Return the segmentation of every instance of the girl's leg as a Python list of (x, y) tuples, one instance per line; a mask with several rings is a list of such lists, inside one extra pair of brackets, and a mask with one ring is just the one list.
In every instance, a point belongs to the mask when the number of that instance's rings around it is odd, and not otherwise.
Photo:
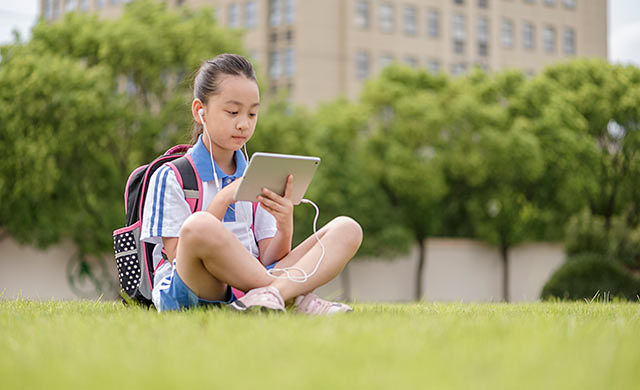
[[(315, 274), (302, 284), (286, 279), (272, 279), (270, 285), (277, 288), (285, 301), (300, 295), (308, 293), (334, 279), (342, 270), (357, 251), (362, 241), (363, 234), (360, 225), (350, 217), (337, 217), (320, 229), (317, 233), (325, 248), (325, 255)], [(277, 263), (276, 269), (294, 266), (301, 268), (308, 274), (312, 272), (320, 257), (322, 250), (313, 234)], [(294, 275), (300, 275), (297, 271)]]
[(235, 287), (246, 291), (271, 284), (274, 280), (265, 273), (264, 267), (253, 257), (233, 234), (216, 218), (207, 212), (198, 212), (190, 216), (184, 223), (181, 229), (177, 248), (176, 263), (176, 269), (182, 280), (198, 297), (209, 300), (219, 300), (224, 298), (227, 290), (227, 283)]

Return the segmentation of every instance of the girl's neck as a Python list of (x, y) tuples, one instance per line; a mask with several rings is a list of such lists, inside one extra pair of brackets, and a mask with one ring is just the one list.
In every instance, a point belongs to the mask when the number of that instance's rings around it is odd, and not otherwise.
[(226, 150), (221, 148), (214, 144), (210, 145), (213, 150), (210, 150), (209, 146), (205, 141), (204, 143), (206, 148), (210, 154), (213, 153), (213, 158), (220, 169), (228, 175), (234, 174), (236, 170), (235, 155), (235, 151), (231, 150)]

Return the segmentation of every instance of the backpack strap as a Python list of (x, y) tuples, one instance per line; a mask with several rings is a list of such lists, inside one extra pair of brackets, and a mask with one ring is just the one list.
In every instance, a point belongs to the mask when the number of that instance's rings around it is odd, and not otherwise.
[(184, 155), (174, 160), (168, 164), (174, 172), (179, 183), (184, 190), (185, 198), (191, 209), (192, 213), (198, 211), (202, 210), (202, 182), (194, 166), (193, 161), (190, 155)]

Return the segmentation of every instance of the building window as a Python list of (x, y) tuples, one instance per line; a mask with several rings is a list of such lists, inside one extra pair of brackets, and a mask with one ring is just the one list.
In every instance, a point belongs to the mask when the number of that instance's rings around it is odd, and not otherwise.
[(466, 64), (464, 63), (453, 63), (451, 69), (451, 74), (454, 76), (456, 76), (464, 74), (466, 71)]
[(80, 9), (83, 11), (88, 11), (90, 7), (89, 2), (89, 0), (80, 0)]
[(572, 28), (567, 27), (569, 28), (565, 28), (564, 33), (564, 53), (568, 55), (573, 55), (576, 53), (575, 40), (575, 30)]
[(465, 29), (465, 19), (464, 15), (460, 14), (455, 14), (453, 17), (453, 21), (452, 25), (453, 29), (452, 36), (453, 34), (454, 52), (461, 55), (464, 51), (464, 47), (466, 38)]
[(556, 0), (544, 0), (544, 4), (548, 6), (552, 7), (556, 5)]
[(75, 0), (66, 0), (65, 3), (65, 12), (68, 12), (77, 10), (77, 1)]
[(477, 30), (478, 48), (478, 56), (488, 56), (489, 36), (489, 23), (487, 17), (479, 17), (478, 20)]
[(118, 5), (120, 2), (120, 0), (110, 0), (110, 4), (113, 5)]
[(481, 8), (488, 8), (488, 0), (478, 0), (478, 7)]
[(576, 5), (576, 1), (574, 0), (563, 0), (563, 4), (565, 8), (572, 9), (574, 9)]
[(535, 4), (536, 0), (524, 0), (525, 3), (534, 4)]
[(454, 4), (459, 5), (464, 5), (464, 0), (454, 0)]
[(427, 68), (429, 72), (434, 73), (434, 74), (440, 72), (440, 64), (439, 60), (433, 59), (427, 61)]
[(95, 5), (97, 9), (101, 9), (103, 8), (105, 4), (105, 0), (96, 0), (95, 3)]
[(556, 33), (554, 27), (550, 26), (545, 26), (543, 33), (544, 50), (547, 52), (553, 52), (555, 51), (556, 41)]
[(295, 0), (285, 0), (285, 23), (290, 25), (294, 23), (295, 22), (296, 14), (296, 7)]
[(428, 36), (432, 38), (437, 38), (440, 33), (440, 15), (438, 10), (432, 10), (427, 10), (427, 26)]
[(44, 3), (44, 15), (45, 19), (50, 20), (52, 17), (52, 0), (45, 0)]
[(381, 70), (390, 65), (393, 61), (394, 60), (392, 55), (390, 54), (382, 54), (379, 58), (379, 69)]
[(405, 6), (404, 11), (404, 30), (406, 34), (411, 35), (417, 35), (417, 10), (415, 6)]
[(535, 47), (535, 27), (532, 23), (526, 22), (525, 22), (523, 26), (523, 45), (524, 49), (533, 50)]
[(52, 5), (52, 19), (56, 19), (59, 17), (60, 13), (60, 1), (58, 0), (53, 0)]
[(504, 48), (509, 48), (513, 47), (514, 41), (514, 29), (513, 22), (507, 19), (503, 19), (502, 23), (501, 32), (501, 41)]
[(292, 30), (287, 30), (285, 36), (287, 41), (292, 41), (294, 36), (294, 34)]
[(366, 79), (369, 75), (369, 70), (370, 66), (369, 63), (370, 61), (368, 52), (364, 51), (358, 51), (356, 54), (356, 74), (358, 79), (361, 80)]
[(380, 28), (381, 32), (388, 33), (393, 31), (394, 27), (394, 23), (393, 6), (389, 3), (381, 3), (379, 10)]
[(257, 2), (255, 0), (249, 1), (245, 3), (244, 8), (244, 20), (245, 18), (244, 24), (246, 29), (252, 29), (256, 28), (257, 24)]
[(295, 49), (293, 48), (287, 48), (284, 55), (285, 67), (284, 72), (286, 77), (290, 77), (294, 75), (296, 71), (295, 53)]
[(355, 22), (357, 27), (364, 29), (369, 27), (370, 23), (369, 1), (365, 0), (358, 0), (356, 3), (355, 18)]
[(415, 57), (411, 56), (407, 56), (406, 58), (405, 56), (404, 62), (406, 65), (414, 69), (416, 69), (418, 66), (418, 59)]
[(279, 78), (281, 74), (280, 60), (280, 56), (278, 51), (273, 51), (270, 53), (269, 66), (269, 72), (270, 78), (275, 80)]
[(276, 27), (274, 26), (279, 26), (281, 22), (281, 0), (270, 0), (269, 7), (269, 21), (271, 26)]
[(240, 17), (239, 13), (240, 9), (239, 5), (235, 3), (231, 3), (228, 7), (228, 26), (232, 28), (238, 28), (240, 25)]

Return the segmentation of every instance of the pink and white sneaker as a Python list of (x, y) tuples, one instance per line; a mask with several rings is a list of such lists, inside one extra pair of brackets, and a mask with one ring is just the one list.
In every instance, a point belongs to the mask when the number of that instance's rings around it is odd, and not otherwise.
[(332, 315), (334, 314), (354, 311), (351, 307), (343, 303), (327, 301), (314, 294), (309, 294), (296, 297), (294, 304), (294, 311), (300, 313), (310, 315)]
[(284, 301), (278, 289), (274, 287), (268, 286), (267, 287), (257, 288), (249, 291), (244, 296), (229, 304), (230, 307), (238, 311), (244, 312), (255, 309), (258, 309), (262, 311), (286, 311)]

